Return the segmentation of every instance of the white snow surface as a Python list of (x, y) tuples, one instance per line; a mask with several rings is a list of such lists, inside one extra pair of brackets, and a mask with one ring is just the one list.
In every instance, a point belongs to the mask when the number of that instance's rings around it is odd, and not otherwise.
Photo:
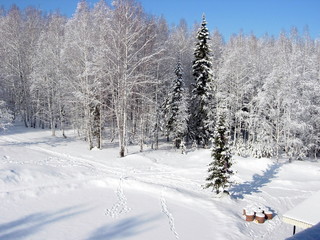
[[(233, 179), (239, 183), (230, 189), (231, 195), (218, 199), (210, 189), (203, 189), (210, 159), (210, 150), (189, 150), (185, 155), (168, 145), (162, 144), (159, 150), (151, 150), (146, 147), (144, 152), (140, 153), (138, 147), (134, 146), (129, 147), (125, 158), (119, 158), (117, 144), (106, 142), (103, 150), (88, 150), (87, 145), (76, 137), (76, 133), (69, 131), (65, 140), (58, 131), (56, 137), (50, 136), (50, 131), (16, 126), (0, 134), (0, 239), (9, 240), (13, 239), (108, 240), (128, 239), (141, 240), (147, 239), (158, 240), (182, 239), (187, 240), (270, 239), (279, 240), (291, 237), (292, 226), (282, 222), (282, 215), (320, 190), (320, 163), (316, 161), (294, 161), (289, 164), (286, 160), (258, 159), (236, 157), (233, 169), (237, 171)], [(248, 205), (265, 206), (274, 213), (274, 218), (262, 224), (245, 221), (241, 211)], [(304, 230), (297, 229), (298, 234)], [(313, 209), (318, 206), (308, 206)]]
[[(320, 203), (320, 191), (311, 196), (311, 197), (299, 204), (294, 208), (285, 213), (284, 216), (295, 220), (301, 221), (305, 223), (313, 225), (317, 225), (320, 221), (320, 207), (319, 209)], [(315, 206), (312, 208), (308, 207), (310, 206)], [(319, 237), (320, 239), (320, 234)]]

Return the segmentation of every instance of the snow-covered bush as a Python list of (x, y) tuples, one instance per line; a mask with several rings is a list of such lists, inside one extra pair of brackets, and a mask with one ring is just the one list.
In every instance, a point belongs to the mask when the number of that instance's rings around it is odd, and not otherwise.
[(288, 141), (289, 145), (287, 148), (286, 154), (291, 158), (293, 158), (301, 160), (306, 157), (306, 153), (307, 149), (308, 148), (304, 147), (303, 142), (299, 139), (293, 139), (290, 141)]
[(272, 147), (268, 146), (259, 143), (254, 145), (256, 146), (253, 148), (251, 153), (252, 157), (259, 158), (263, 158), (265, 157), (270, 158), (274, 156), (274, 149)]
[(6, 108), (6, 105), (4, 101), (0, 101), (0, 130), (5, 130), (7, 126), (10, 126), (13, 120), (13, 116), (10, 111)]
[(241, 156), (242, 157), (246, 157), (250, 156), (250, 152), (247, 145), (243, 140), (243, 139), (240, 138), (237, 142), (233, 150), (233, 152), (237, 155)]

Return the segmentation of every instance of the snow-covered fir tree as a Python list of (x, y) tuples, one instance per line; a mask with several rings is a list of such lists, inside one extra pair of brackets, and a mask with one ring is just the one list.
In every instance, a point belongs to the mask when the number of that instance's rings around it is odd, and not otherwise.
[(222, 113), (218, 118), (218, 121), (215, 127), (213, 144), (211, 157), (212, 155), (213, 161), (209, 165), (209, 170), (208, 168), (209, 175), (206, 179), (207, 183), (204, 188), (208, 188), (212, 187), (214, 191), (215, 189), (216, 194), (225, 191), (230, 185), (232, 183), (230, 179), (231, 175), (233, 175), (233, 171), (230, 169), (232, 165), (232, 159), (231, 152), (229, 147), (229, 143), (228, 132), (225, 122), (225, 117)]
[(207, 23), (204, 15), (203, 20), (200, 28), (197, 34), (197, 41), (195, 50), (194, 55), (195, 59), (193, 63), (193, 74), (195, 79), (195, 83), (193, 86), (191, 102), (190, 106), (189, 133), (191, 138), (196, 141), (198, 145), (208, 146), (209, 141), (212, 136), (212, 130), (214, 123), (214, 118), (213, 120), (214, 113), (213, 80), (211, 52), (209, 41), (209, 31), (207, 27)]
[(176, 148), (180, 148), (180, 145), (183, 140), (186, 130), (186, 121), (187, 117), (186, 104), (185, 96), (183, 86), (183, 70), (179, 59), (177, 65), (174, 71), (176, 76), (173, 82), (168, 96), (163, 105), (164, 109), (163, 109), (165, 121), (164, 126), (165, 134), (168, 140), (171, 138), (174, 140), (174, 144)]
[[(196, 50), (193, 49), (195, 32), (190, 30), (184, 21), (174, 28), (170, 28), (165, 19), (153, 17), (145, 13), (141, 5), (133, 0), (118, 0), (109, 8), (104, 0), (100, 0), (93, 8), (83, 0), (79, 3), (76, 11), (71, 18), (66, 18), (57, 13), (47, 15), (34, 8), (19, 9), (16, 5), (6, 11), (0, 7), (0, 98), (16, 121), (21, 120), (26, 127), (50, 128), (53, 136), (58, 128), (73, 127), (83, 139), (88, 140), (90, 148), (101, 145), (103, 138), (109, 136), (111, 141), (118, 139), (120, 156), (124, 156), (126, 145), (140, 142), (141, 146), (146, 143), (158, 148), (158, 133), (165, 119), (158, 112), (159, 106), (167, 96), (167, 89), (171, 82), (173, 73), (170, 69), (175, 65), (175, 56), (180, 56), (181, 64), (184, 68), (183, 80), (185, 88), (191, 90), (188, 110), (192, 116), (188, 120), (188, 139), (193, 148), (209, 145), (209, 140), (214, 128), (217, 105), (223, 99), (229, 112), (226, 121), (229, 128), (233, 148), (241, 155), (259, 157), (281, 157), (285, 155), (294, 159), (319, 158), (320, 154), (320, 65), (320, 43), (305, 32), (301, 35), (294, 27), (291, 32), (283, 32), (278, 36), (265, 36), (258, 38), (253, 34), (247, 35), (242, 32), (235, 34), (225, 42), (217, 30), (210, 37), (211, 52), (209, 44), (209, 33), (204, 19), (197, 35)], [(176, 138), (171, 135), (171, 141)]]

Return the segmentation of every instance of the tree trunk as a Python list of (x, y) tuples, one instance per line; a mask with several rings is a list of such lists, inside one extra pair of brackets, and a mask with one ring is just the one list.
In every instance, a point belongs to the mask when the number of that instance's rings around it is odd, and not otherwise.
[(120, 157), (124, 157), (125, 155), (125, 150), (124, 146), (120, 146), (120, 153), (119, 151)]
[(51, 119), (51, 130), (52, 134), (50, 135), (55, 136), (56, 136), (55, 131), (55, 127), (56, 123), (55, 125), (55, 119)]

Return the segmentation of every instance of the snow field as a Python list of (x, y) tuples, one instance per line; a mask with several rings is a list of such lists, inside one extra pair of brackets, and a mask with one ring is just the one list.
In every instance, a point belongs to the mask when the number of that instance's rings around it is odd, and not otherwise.
[[(278, 163), (270, 159), (235, 158), (234, 168), (237, 172), (233, 179), (239, 183), (231, 188), (232, 198), (214, 198), (212, 191), (202, 189), (207, 172), (207, 166), (210, 161), (210, 150), (189, 151), (187, 155), (183, 155), (167, 146), (157, 151), (147, 150), (140, 154), (137, 147), (130, 147), (128, 155), (124, 158), (117, 158), (117, 148), (109, 147), (103, 150), (88, 151), (84, 142), (77, 140), (69, 131), (67, 140), (59, 137), (49, 137), (49, 131), (25, 129), (16, 127), (0, 135), (0, 239), (156, 239), (183, 239), (188, 240), (201, 239), (205, 240), (218, 239), (284, 239), (291, 236), (292, 227), (281, 221), (281, 215), (320, 189), (320, 162), (305, 162), (295, 161), (289, 164), (284, 159)], [(256, 204), (269, 207), (274, 212), (274, 218), (262, 224), (244, 221), (241, 209), (251, 204)]]

